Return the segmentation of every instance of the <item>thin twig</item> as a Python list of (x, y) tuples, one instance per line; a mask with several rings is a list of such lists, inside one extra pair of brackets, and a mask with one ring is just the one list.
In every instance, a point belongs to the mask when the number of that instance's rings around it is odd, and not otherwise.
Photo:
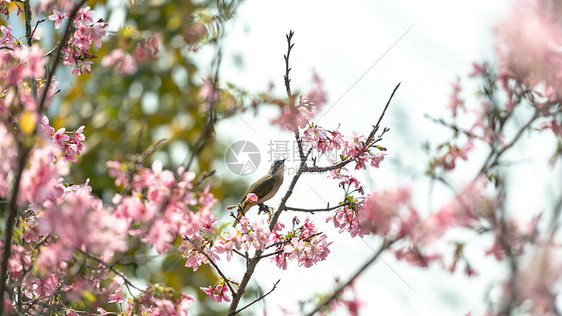
[(277, 255), (284, 252), (284, 250), (283, 249), (267, 254), (261, 255), (260, 257), (261, 259)]
[(461, 133), (465, 135), (470, 138), (482, 140), (484, 141), (484, 137), (475, 134), (459, 127), (457, 125), (450, 123), (447, 122), (441, 118), (437, 119), (426, 114), (423, 116), (434, 123), (439, 124), (446, 127), (451, 129), (456, 133)]
[(243, 258), (247, 261), (249, 260), (248, 256), (235, 249), (232, 249), (232, 251)]
[(290, 53), (295, 43), (291, 43), (292, 38), (294, 34), (294, 33), (291, 29), (289, 33), (289, 34), (286, 35), (287, 41), (287, 53), (284, 57), (285, 63), (285, 70), (284, 81), (286, 89), (286, 90), (290, 103), (291, 106), (294, 106), (293, 102), (293, 98), (290, 86), (290, 82), (289, 73), (291, 69), (289, 65), (289, 63)]
[(377, 131), (384, 116), (388, 107), (389, 107), (391, 101), (395, 93), (399, 87), (401, 83), (398, 83), (394, 89), (383, 110), (383, 111), (378, 120), (373, 131), (375, 131), (370, 136), (371, 140), (372, 138)]
[[(395, 93), (399, 87), (401, 83), (398, 83), (391, 94), (376, 124), (371, 131), (365, 142), (362, 152), (369, 150), (372, 146), (381, 140), (383, 135), (390, 130), (385, 128), (377, 138), (378, 139), (374, 139), (375, 135), (379, 129), (383, 118), (392, 100)], [(318, 173), (330, 171), (339, 169), (343, 167), (356, 159), (359, 154), (358, 152), (357, 156), (348, 158), (332, 166), (318, 167), (317, 166), (307, 167), (304, 168), (303, 172)]]
[(140, 289), (127, 279), (127, 277), (112, 266), (111, 266), (107, 263), (101, 259), (87, 252), (82, 250), (78, 250), (79, 252), (83, 254), (87, 257), (92, 259), (99, 263), (119, 276), (124, 280), (127, 287), (132, 297), (134, 295), (133, 294), (129, 288), (129, 286), (130, 286), (137, 290), (141, 292), (144, 292), (144, 290)]
[[(166, 138), (162, 138), (157, 141), (151, 145), (139, 155), (139, 154), (134, 155), (133, 164), (133, 166), (128, 175), (128, 180), (127, 184), (120, 193), (121, 196), (123, 196), (129, 192), (133, 185), (133, 180), (136, 173), (142, 166), (146, 159), (162, 146), (167, 140)], [(138, 141), (140, 145), (142, 135), (142, 128), (139, 133), (139, 137)], [(141, 151), (137, 147), (137, 152)], [(120, 200), (123, 201), (123, 199)]]
[(66, 44), (71, 32), (73, 21), (77, 14), (79, 10), (88, 0), (81, 0), (72, 10), (68, 17), (69, 21), (67, 25), (59, 46), (57, 48), (55, 56), (53, 60), (53, 64), (50, 71), (49, 71), (42, 95), (39, 103), (37, 112), (42, 113), (44, 108), (51, 84), (58, 66), (61, 59), (62, 53), (62, 49)]
[(271, 293), (275, 290), (280, 280), (279, 280), (275, 282), (271, 290), (264, 294), (259, 297), (250, 303), (236, 311), (235, 314), (237, 314), (249, 307), (255, 303), (261, 300)]
[[(358, 153), (356, 156), (348, 158), (333, 165), (320, 167), (316, 166), (310, 166), (312, 167), (305, 166), (302, 172), (313, 173), (320, 173), (340, 169), (355, 160), (361, 153)], [(382, 140), (382, 136), (389, 130), (385, 128), (382, 133), (374, 140), (372, 140), (370, 144), (366, 142), (363, 147), (362, 152), (369, 150), (373, 145)], [(373, 129), (373, 132), (376, 128), (376, 125)]]
[[(278, 241), (280, 242), (276, 242), (266, 247), (265, 249), (270, 249), (268, 248), (276, 247), (282, 244), (290, 244), (290, 241)], [(317, 233), (311, 235), (307, 237), (302, 239), (304, 241), (310, 241), (311, 239), (320, 235), (324, 233), (321, 232), (317, 232)], [(263, 256), (270, 256), (270, 254), (266, 255)]]
[(350, 279), (341, 285), (327, 298), (320, 303), (314, 310), (306, 315), (311, 316), (320, 311), (320, 309), (329, 304), (339, 296), (343, 290), (355, 281), (373, 262), (377, 260), (382, 253), (384, 251), (392, 245), (397, 240), (384, 240), (383, 243), (376, 253), (358, 270), (356, 272)]
[[(514, 137), (507, 145), (503, 146), (501, 150), (494, 155), (495, 151), (493, 149), (487, 158), (480, 171), (479, 174), (483, 174), (487, 171), (493, 167), (498, 164), (499, 160), (503, 153), (513, 146), (519, 140), (522, 135), (529, 127), (539, 116), (539, 112), (536, 110), (533, 116), (526, 124), (522, 126)], [(492, 157), (494, 158), (490, 164), (489, 162)]]
[(220, 268), (208, 254), (202, 249), (195, 244), (191, 239), (184, 235), (182, 239), (186, 240), (191, 243), (191, 244), (197, 251), (205, 256), (209, 262), (215, 269), (219, 274), (223, 280), (224, 280), (231, 292), (233, 296), (236, 295), (236, 292), (232, 286), (230, 281), (222, 271)]
[(324, 208), (320, 209), (308, 209), (298, 208), (286, 206), (284, 210), (299, 212), (315, 213), (316, 212), (325, 212), (334, 210), (341, 207), (345, 206), (345, 204), (340, 204), (338, 205)]
[[(193, 146), (193, 149), (185, 165), (185, 170), (190, 170), (191, 166), (194, 161), (195, 157), (198, 156), (208, 141), (211, 137), (214, 131), (214, 126), (217, 120), (217, 118), (214, 107), (217, 100), (213, 97), (210, 101), (209, 111), (207, 123), (204, 132), (202, 132), (199, 138)], [(213, 85), (212, 90), (214, 95), (217, 90), (219, 71), (222, 58), (222, 50), (217, 51), (217, 63), (212, 83)]]
[(203, 181), (212, 176), (217, 172), (215, 171), (217, 170), (213, 169), (212, 170), (204, 172), (203, 173), (198, 180), (193, 183), (193, 188), (195, 188), (199, 186)]

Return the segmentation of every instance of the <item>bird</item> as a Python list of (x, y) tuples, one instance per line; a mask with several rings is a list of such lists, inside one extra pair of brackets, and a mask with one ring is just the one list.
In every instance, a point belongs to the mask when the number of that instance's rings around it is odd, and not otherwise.
[[(268, 173), (248, 187), (242, 198), (241, 202), (239, 204), (237, 215), (233, 227), (237, 225), (240, 220), (252, 206), (260, 204), (272, 198), (276, 194), (283, 182), (284, 163), (285, 159), (281, 160), (277, 160), (273, 162)], [(255, 193), (258, 199), (254, 202), (246, 202), (247, 195), (251, 193)]]

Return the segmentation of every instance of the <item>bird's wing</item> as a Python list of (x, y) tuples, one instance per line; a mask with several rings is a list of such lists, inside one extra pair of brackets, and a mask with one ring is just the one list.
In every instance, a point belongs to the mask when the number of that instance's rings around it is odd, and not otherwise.
[[(246, 191), (240, 203), (243, 203), (249, 193), (253, 193), (256, 194), (260, 203), (263, 202), (262, 198), (270, 192), (271, 192), (274, 187), (275, 183), (274, 175), (268, 174), (252, 184)], [(237, 217), (233, 225), (234, 228), (245, 213), (251, 206), (256, 204), (256, 202), (252, 203), (248, 203), (243, 209), (239, 207)]]
[(244, 201), (247, 195), (247, 194), (252, 193), (256, 194), (259, 200), (262, 198), (273, 189), (275, 182), (273, 175), (269, 174), (267, 174), (259, 180), (252, 184), (247, 190), (242, 198), (242, 201)]

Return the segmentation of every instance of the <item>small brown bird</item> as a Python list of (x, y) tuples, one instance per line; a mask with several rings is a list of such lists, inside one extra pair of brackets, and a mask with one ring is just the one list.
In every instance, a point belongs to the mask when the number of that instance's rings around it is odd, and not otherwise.
[[(251, 185), (249, 187), (244, 194), (240, 203), (244, 208), (239, 207), (238, 210), (237, 217), (233, 225), (234, 228), (241, 219), (252, 206), (262, 203), (272, 198), (276, 194), (283, 182), (284, 160), (286, 159), (274, 161), (268, 173)], [(258, 197), (257, 201), (249, 203), (250, 202), (245, 203), (246, 198), (249, 193), (254, 193)]]

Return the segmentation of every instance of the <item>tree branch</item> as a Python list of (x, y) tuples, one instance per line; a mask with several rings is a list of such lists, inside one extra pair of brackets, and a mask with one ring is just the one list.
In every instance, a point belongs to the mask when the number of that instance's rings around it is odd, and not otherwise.
[(290, 86), (290, 82), (289, 73), (291, 69), (289, 65), (289, 63), (290, 53), (295, 43), (291, 43), (292, 38), (294, 34), (294, 33), (291, 29), (289, 33), (289, 34), (286, 35), (287, 41), (287, 53), (284, 57), (286, 68), (285, 66), (286, 69), (284, 77), (284, 81), (288, 98), (289, 98), (290, 104), (292, 106), (294, 105), (292, 101), (292, 97), (293, 98)]
[[(513, 146), (519, 140), (522, 135), (539, 116), (539, 112), (536, 110), (533, 116), (526, 124), (522, 126), (514, 137), (507, 145), (503, 146), (499, 152), (495, 153), (495, 151), (493, 148), (488, 156), (479, 173), (479, 174), (483, 174), (487, 171), (493, 167), (498, 164), (500, 158), (503, 153)], [(492, 162), (488, 162), (493, 158)]]
[(345, 204), (340, 204), (338, 205), (330, 207), (328, 205), (326, 208), (320, 209), (308, 209), (298, 208), (286, 206), (284, 210), (299, 212), (315, 213), (316, 212), (325, 212), (334, 210), (341, 207), (345, 206)]
[(384, 240), (382, 245), (374, 255), (347, 281), (335, 290), (332, 295), (331, 295), (320, 303), (315, 309), (306, 315), (311, 316), (320, 311), (321, 308), (328, 305), (340, 295), (344, 289), (354, 282), (371, 264), (379, 258), (383, 251), (390, 247), (393, 243), (398, 240)]
[(235, 312), (235, 314), (237, 314), (249, 307), (255, 303), (261, 300), (271, 293), (275, 290), (280, 280), (279, 280), (275, 282), (271, 290), (264, 294), (259, 297), (253, 301)]
[(186, 236), (183, 236), (182, 239), (189, 241), (191, 244), (197, 251), (205, 256), (209, 262), (215, 269), (219, 274), (223, 280), (224, 280), (231, 292), (233, 296), (236, 295), (236, 290), (235, 292), (233, 288), (230, 281), (215, 262), (214, 261), (204, 250), (199, 247), (190, 239)]
[[(22, 141), (18, 140), (18, 168), (15, 175), (8, 205), (8, 218), (6, 224), (6, 228), (2, 252), (2, 263), (0, 269), (0, 294), (2, 298), (6, 289), (8, 260), (11, 255), (11, 249), (13, 230), (18, 211), (17, 200), (19, 193), (21, 178), (29, 157), (31, 147), (24, 144)], [(59, 61), (61, 55), (62, 45), (61, 45), (53, 62), (53, 66), (48, 76), (46, 84), (37, 110), (40, 117), (44, 109), (47, 94)], [(30, 0), (25, 0), (24, 5), (25, 19), (27, 42), (30, 47), (32, 43), (31, 22), (32, 19)], [(74, 7), (68, 19), (72, 21), (76, 15), (79, 9), (87, 0), (82, 0), (79, 4)], [(31, 85), (33, 94), (36, 99), (37, 96), (37, 88), (34, 78), (31, 78)], [(4, 300), (0, 298), (0, 316), (4, 314)], [(62, 38), (68, 38), (69, 34), (69, 27), (67, 27)], [(32, 134), (35, 135), (37, 130), (37, 124)]]
[(73, 23), (73, 21), (77, 14), (79, 10), (88, 0), (81, 0), (73, 9), (69, 15), (69, 22), (67, 23), (65, 31), (58, 47), (57, 47), (55, 56), (53, 60), (53, 64), (50, 71), (49, 71), (42, 95), (39, 103), (37, 112), (40, 114), (42, 113), (45, 106), (46, 101), (50, 86), (62, 55), (62, 49), (66, 44), (70, 35)]
[(131, 282), (128, 280), (126, 276), (112, 266), (111, 266), (101, 259), (87, 252), (82, 250), (77, 250), (81, 253), (87, 257), (92, 259), (99, 263), (119, 276), (124, 280), (128, 290), (131, 296), (133, 296), (133, 294), (129, 287), (129, 286), (139, 291), (143, 292), (145, 291), (141, 289), (136, 286)]
[[(369, 150), (373, 145), (382, 140), (382, 136), (390, 129), (383, 129), (382, 133), (375, 139), (374, 139), (376, 132), (380, 129), (380, 124), (393, 97), (400, 85), (399, 82), (395, 87), (384, 108), (377, 122), (374, 126), (366, 140), (362, 152)], [(348, 158), (336, 164), (331, 166), (319, 167), (315, 166), (311, 167), (305, 166), (302, 172), (316, 173), (320, 173), (329, 171), (339, 169), (343, 167), (356, 159), (357, 156)]]

